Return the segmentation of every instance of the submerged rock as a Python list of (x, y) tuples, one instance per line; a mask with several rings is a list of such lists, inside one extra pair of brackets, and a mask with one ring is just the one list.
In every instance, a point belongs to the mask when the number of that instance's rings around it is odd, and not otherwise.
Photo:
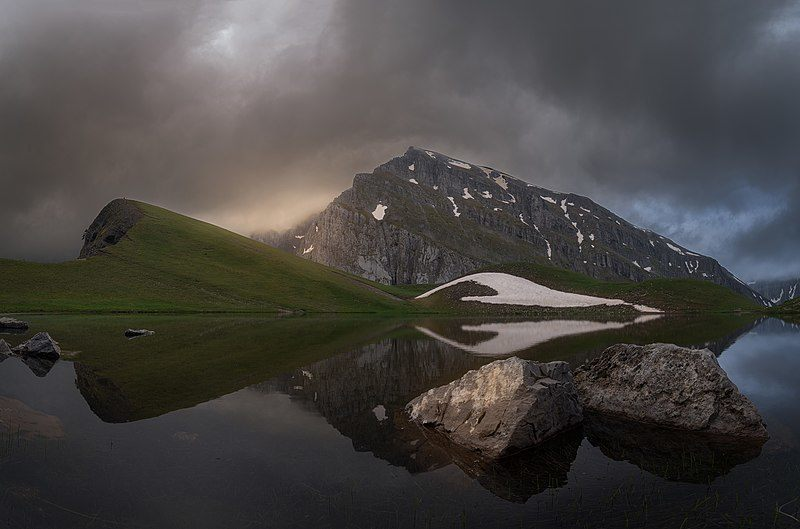
[(584, 409), (638, 421), (677, 429), (749, 439), (767, 439), (768, 435), (762, 419), (753, 403), (731, 382), (711, 351), (690, 349), (668, 344), (651, 344), (645, 346), (618, 344), (607, 349), (597, 358), (581, 366), (575, 373), (575, 382)]
[(57, 342), (54, 341), (47, 332), (39, 332), (30, 339), (13, 349), (13, 351), (24, 356), (33, 356), (55, 360), (60, 358), (61, 350)]
[(582, 420), (582, 411), (568, 365), (564, 362), (537, 363), (513, 357), (505, 360), (499, 360), (467, 373), (460, 379), (447, 385), (432, 389), (408, 403), (406, 409), (412, 419), (425, 426), (436, 429), (457, 444), (476, 451), (489, 458), (505, 455), (536, 445), (557, 434), (578, 425)]
[(23, 330), (28, 329), (29, 326), (27, 322), (8, 317), (0, 317), (0, 330)]
[(126, 337), (131, 338), (154, 335), (155, 331), (144, 329), (127, 329), (124, 334)]
[(584, 418), (583, 432), (590, 443), (600, 449), (604, 455), (614, 460), (629, 462), (646, 471), (670, 481), (689, 483), (706, 484), (728, 473), (735, 467), (759, 456), (761, 452), (762, 442), (744, 442), (719, 435), (683, 431), (630, 421), (587, 411)]

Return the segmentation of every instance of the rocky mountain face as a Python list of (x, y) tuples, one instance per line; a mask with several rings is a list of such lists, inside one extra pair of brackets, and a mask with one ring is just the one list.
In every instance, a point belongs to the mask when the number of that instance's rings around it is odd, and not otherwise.
[(800, 298), (800, 291), (798, 288), (800, 285), (800, 278), (789, 279), (768, 281), (758, 281), (750, 284), (749, 286), (764, 297), (770, 306), (778, 305), (787, 301)]
[(352, 187), (336, 198), (324, 211), (287, 232), (256, 234), (254, 238), (314, 261), (387, 284), (443, 283), (489, 264), (538, 260), (601, 279), (691, 278), (716, 282), (761, 303), (763, 298), (712, 258), (695, 253), (656, 233), (637, 227), (584, 196), (553, 191), (530, 184), (493, 168), (468, 163), (437, 152), (411, 147), (403, 154), (376, 168), (372, 173), (356, 174)]

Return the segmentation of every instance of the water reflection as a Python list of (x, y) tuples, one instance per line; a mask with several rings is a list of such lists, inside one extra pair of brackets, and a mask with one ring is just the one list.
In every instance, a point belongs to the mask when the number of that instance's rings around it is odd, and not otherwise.
[(628, 326), (658, 320), (663, 315), (645, 315), (630, 321), (622, 322), (608, 321), (604, 322), (575, 320), (556, 320), (508, 322), (471, 324), (464, 324), (454, 328), (450, 326), (452, 337), (445, 336), (423, 326), (416, 326), (417, 330), (443, 343), (480, 356), (506, 356), (558, 338), (602, 331), (623, 329)]
[[(576, 366), (613, 343), (667, 341), (713, 348), (733, 380), (762, 410), (772, 437), (765, 447), (732, 447), (719, 440), (589, 418), (584, 426), (538, 447), (495, 462), (482, 460), (409, 421), (402, 409), (411, 398), (494, 359), (433, 338), (417, 326), (472, 348), (496, 340), (500, 329), (528, 322), (474, 320), (321, 322), (235, 318), (161, 319), (85, 321), (79, 334), (74, 319), (38, 321), (71, 350), (82, 351), (79, 363), (59, 362), (41, 379), (16, 357), (0, 366), (0, 408), (14, 409), (14, 416), (0, 416), (0, 486), (11, 493), (0, 498), (0, 513), (17, 525), (84, 527), (87, 519), (52, 507), (51, 502), (80, 513), (102, 513), (107, 522), (91, 519), (93, 526), (349, 526), (380, 527), (460, 526), (501, 527), (536, 524), (543, 527), (635, 526), (716, 526), (748, 519), (754, 527), (774, 522), (774, 507), (800, 495), (798, 450), (800, 347), (798, 328), (728, 316), (708, 319), (670, 317), (554, 338), (513, 352), (519, 356), (544, 361), (561, 358)], [(154, 328), (159, 332), (148, 340), (125, 341), (116, 330), (130, 326)], [(21, 445), (7, 435), (9, 423), (25, 426), (30, 443)]]

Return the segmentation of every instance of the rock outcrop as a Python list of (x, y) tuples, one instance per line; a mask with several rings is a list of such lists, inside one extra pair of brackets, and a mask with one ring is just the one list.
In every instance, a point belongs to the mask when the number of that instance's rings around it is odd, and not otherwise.
[(412, 400), (406, 407), (411, 419), (424, 426), (436, 429), (458, 445), (478, 452), (485, 457), (493, 458), (513, 453), (538, 444), (579, 424), (582, 420), (582, 413), (568, 364), (564, 362), (553, 362), (542, 364), (513, 357), (496, 361), (469, 372), (459, 379), (444, 386), (432, 389)]
[(1, 339), (0, 340), (0, 356), (1, 354), (0, 359), (4, 359), (5, 356), (9, 355), (13, 352), (12, 351), (10, 347), (5, 340)]
[(489, 264), (538, 260), (601, 279), (626, 279), (638, 281), (659, 277), (700, 279), (720, 284), (763, 304), (764, 299), (713, 259), (691, 251), (654, 232), (641, 229), (584, 196), (557, 192), (527, 183), (495, 169), (467, 163), (440, 153), (411, 147), (403, 154), (376, 168), (372, 173), (355, 175), (352, 187), (335, 199), (324, 211), (286, 232), (255, 234), (254, 238), (316, 262), (388, 284), (444, 283)]
[(101, 254), (104, 248), (117, 244), (138, 221), (142, 218), (143, 214), (134, 202), (124, 199), (115, 199), (105, 206), (84, 233), (83, 238), (84, 242), (78, 258), (86, 258)]
[(22, 331), (28, 329), (29, 326), (27, 322), (21, 321), (13, 318), (7, 317), (0, 317), (0, 330), (9, 330)]
[(668, 344), (651, 344), (645, 346), (618, 344), (607, 349), (598, 357), (578, 368), (574, 377), (581, 403), (586, 410), (666, 427), (736, 438), (762, 440), (768, 437), (764, 423), (756, 408), (746, 396), (742, 395), (719, 365), (711, 350), (690, 349)]
[(52, 339), (47, 332), (41, 332), (36, 334), (30, 339), (13, 349), (14, 352), (23, 356), (27, 356), (53, 360), (60, 359), (61, 350), (58, 343)]

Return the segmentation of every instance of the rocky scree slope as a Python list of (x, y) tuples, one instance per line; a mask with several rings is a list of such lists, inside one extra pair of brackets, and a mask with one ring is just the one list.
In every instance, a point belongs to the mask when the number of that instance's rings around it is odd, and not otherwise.
[(288, 231), (254, 234), (254, 238), (308, 259), (387, 284), (444, 283), (488, 264), (530, 261), (544, 262), (600, 279), (623, 279), (639, 281), (657, 277), (708, 280), (729, 288), (763, 305), (764, 299), (712, 258), (695, 253), (656, 233), (635, 226), (584, 196), (541, 188), (494, 169), (461, 161), (437, 152), (411, 147), (403, 154), (376, 168), (372, 173), (356, 174), (352, 187), (341, 194), (319, 214)]

